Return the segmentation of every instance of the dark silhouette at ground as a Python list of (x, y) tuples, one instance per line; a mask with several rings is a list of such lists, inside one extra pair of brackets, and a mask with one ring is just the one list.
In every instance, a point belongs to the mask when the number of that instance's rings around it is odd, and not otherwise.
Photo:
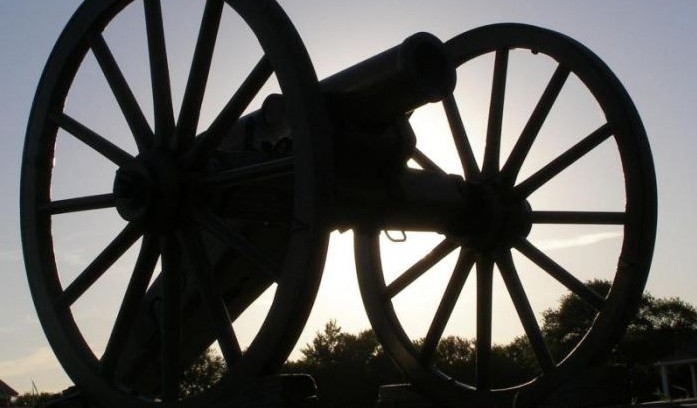
[[(597, 387), (593, 398), (604, 403), (623, 404), (661, 399), (660, 377), (654, 364), (663, 357), (670, 355), (697, 334), (697, 308), (678, 298), (656, 298), (648, 293), (643, 296), (639, 311), (629, 326), (625, 337), (611, 352), (606, 364), (579, 375), (559, 392), (560, 398), (579, 387)], [(341, 408), (373, 406), (377, 397), (378, 388), (382, 385), (409, 382), (392, 364), (371, 329), (355, 334), (344, 332), (335, 321), (330, 321), (301, 351), (303, 355), (299, 360), (286, 362), (281, 372), (309, 374), (316, 380), (319, 395), (318, 408)], [(596, 312), (573, 294), (561, 298), (557, 307), (546, 310), (543, 314), (541, 328), (550, 349), (557, 362), (572, 350), (592, 323)], [(492, 350), (492, 365), (495, 373), (494, 386), (498, 388), (515, 385), (534, 377), (539, 371), (537, 360), (526, 337), (519, 337), (507, 344), (494, 346)], [(441, 338), (437, 349), (435, 365), (461, 381), (473, 383), (475, 368), (475, 340), (454, 336)], [(221, 357), (209, 349), (185, 372), (181, 390), (182, 396), (202, 392), (221, 377), (225, 370), (225, 363)], [(671, 373), (671, 384), (677, 389), (690, 387), (689, 371), (684, 370)], [(605, 281), (592, 281), (587, 285), (600, 294), (606, 294), (611, 284)], [(415, 347), (419, 347), (422, 340), (416, 340)]]
[[(637, 316), (632, 321), (622, 342), (613, 349), (607, 363), (585, 374), (577, 381), (601, 384), (617, 403), (643, 402), (660, 399), (660, 378), (654, 365), (659, 359), (672, 353), (689, 339), (697, 335), (697, 309), (678, 298), (656, 298), (650, 294), (644, 294)], [(392, 364), (380, 346), (371, 329), (355, 334), (343, 332), (336, 322), (330, 321), (302, 351), (303, 355), (299, 360), (288, 362), (282, 371), (290, 373), (307, 373), (314, 377), (319, 388), (319, 407), (370, 407), (376, 400), (378, 387), (385, 384), (407, 382)], [(596, 312), (576, 296), (568, 295), (561, 299), (558, 306), (543, 312), (542, 330), (550, 349), (557, 359), (566, 355), (592, 323)], [(539, 369), (535, 356), (526, 338), (519, 337), (507, 344), (493, 346), (494, 387), (503, 387), (517, 384), (535, 376)], [(436, 365), (464, 382), (474, 382), (474, 340), (453, 336), (442, 338), (438, 346)], [(675, 387), (689, 387), (689, 373), (676, 372), (671, 378)], [(588, 285), (602, 295), (607, 293), (611, 283), (604, 281), (593, 281)]]

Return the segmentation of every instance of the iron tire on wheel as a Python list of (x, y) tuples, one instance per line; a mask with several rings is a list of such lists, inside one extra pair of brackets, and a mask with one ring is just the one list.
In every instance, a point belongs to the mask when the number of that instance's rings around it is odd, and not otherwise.
[[(100, 371), (100, 361), (91, 349), (71, 313), (70, 304), (89, 288), (95, 276), (88, 272), (77, 285), (60, 281), (52, 233), (52, 217), (65, 212), (77, 213), (93, 209), (119, 207), (120, 213), (124, 212), (111, 194), (57, 201), (52, 200), (51, 191), (54, 148), (59, 127), (89, 139), (88, 144), (109, 158), (119, 160), (125, 156), (91, 135), (63, 114), (63, 106), (76, 74), (90, 48), (97, 50), (107, 66), (110, 85), (119, 82), (118, 66), (109, 62), (108, 48), (101, 43), (101, 32), (132, 0), (87, 0), (78, 9), (58, 39), (41, 78), (31, 112), (23, 156), (21, 183), (21, 227), (26, 268), (32, 296), (42, 325), (52, 347), (64, 369), (82, 392), (103, 406), (124, 407), (178, 406), (185, 407), (222, 407), (231, 402), (236, 392), (256, 376), (270, 373), (283, 363), (294, 346), (312, 306), (322, 271), (328, 236), (322, 217), (327, 186), (328, 128), (315, 73), (305, 49), (293, 26), (274, 0), (207, 0), (206, 11), (214, 10), (208, 18), (219, 19), (222, 7), (230, 6), (242, 17), (259, 41), (270, 70), (264, 76), (275, 74), (286, 101), (286, 106), (294, 139), (292, 161), (294, 199), (286, 254), (272, 305), (256, 337), (216, 385), (191, 398), (179, 399), (176, 394), (177, 380), (169, 380), (169, 395), (164, 372), (160, 390), (153, 395), (127, 390)], [(170, 293), (173, 299), (177, 297), (177, 278), (166, 278), (177, 274), (176, 257), (181, 239), (192, 233), (193, 214), (185, 211), (177, 226), (150, 225), (136, 216), (105, 251), (108, 259), (143, 236), (143, 248), (149, 241), (150, 249), (142, 249), (138, 262), (153, 265), (158, 254), (164, 252), (163, 265), (165, 280), (170, 279)], [(165, 128), (174, 133), (175, 123), (167, 113), (171, 108), (171, 94), (167, 88), (169, 79), (160, 66), (155, 93), (155, 131), (149, 135), (155, 138), (172, 137)], [(159, 0), (144, 0), (150, 41), (155, 45), (161, 38), (157, 32), (162, 20)], [(139, 139), (139, 155), (134, 159), (135, 165), (120, 163), (121, 171), (128, 172), (144, 163), (157, 142), (148, 143)], [(126, 86), (116, 84), (117, 98), (127, 106), (124, 112), (130, 120), (139, 115), (127, 112), (129, 105)], [(202, 209), (205, 203), (193, 199), (187, 201), (186, 206)], [(164, 44), (160, 43), (159, 61), (167, 65)], [(205, 49), (211, 42), (199, 36), (200, 47)], [(170, 365), (180, 370), (176, 359)], [(205, 265), (205, 261), (197, 257), (198, 265)], [(103, 269), (103, 260), (94, 260)], [(197, 87), (205, 90), (205, 81)], [(168, 325), (180, 325), (170, 319)], [(148, 269), (136, 265), (134, 270)], [(180, 151), (180, 160), (187, 151)]]
[[(490, 407), (509, 406), (524, 407), (533, 406), (572, 375), (603, 360), (609, 350), (619, 341), (638, 306), (650, 267), (656, 228), (656, 187), (652, 157), (643, 125), (629, 96), (616, 77), (598, 57), (576, 41), (550, 30), (519, 24), (498, 24), (471, 30), (448, 41), (445, 46), (457, 67), (488, 53), (496, 53), (492, 97), (492, 112), (502, 112), (508, 50), (521, 49), (548, 57), (557, 62), (559, 67), (537, 109), (548, 112), (552, 103), (570, 72), (578, 77), (600, 106), (607, 122), (596, 134), (579, 143), (578, 149), (550, 165), (549, 174), (556, 175), (573, 161), (578, 152), (595, 143), (593, 139), (604, 132), (609, 141), (614, 139), (621, 162), (626, 200), (625, 213), (590, 214), (591, 222), (578, 215), (572, 223), (611, 223), (623, 226), (623, 241), (611, 290), (605, 299), (596, 299), (600, 306), (595, 321), (577, 346), (565, 357), (556, 361), (539, 357), (546, 352), (543, 338), (517, 274), (511, 252), (514, 248), (557, 273), (557, 279), (567, 287), (574, 287), (585, 293), (578, 280), (550, 262), (545, 254), (535, 253), (525, 242), (529, 229), (511, 229), (512, 233), (496, 241), (471, 245), (454, 234), (445, 236), (438, 247), (393, 282), (385, 282), (378, 229), (355, 231), (355, 248), (361, 293), (372, 326), (385, 349), (414, 385), (442, 406), (453, 407), (471, 406)], [(469, 271), (477, 264), (477, 302), (486, 312), (477, 311), (478, 331), (477, 345), (481, 345), (482, 362), (491, 354), (491, 276), (494, 264), (498, 266), (528, 336), (539, 359), (544, 360), (542, 374), (517, 385), (498, 389), (492, 386), (485, 373), (472, 384), (461, 382), (439, 369), (430, 360)], [(393, 294), (420, 276), (438, 260), (459, 248), (460, 257), (424, 343), (431, 346), (426, 358), (408, 336), (392, 302)], [(483, 170), (479, 170), (464, 132), (454, 100), (452, 96), (443, 101), (462, 161), (466, 183), (475, 183), (524, 208), (519, 213), (535, 215), (535, 209), (525, 209), (531, 183), (536, 188), (548, 181), (544, 173), (531, 182), (515, 180), (537, 131), (528, 132), (528, 141), (516, 144), (512, 151), (524, 151), (515, 171), (506, 173), (506, 166), (499, 167), (498, 151), (491, 153), (485, 150)], [(414, 160), (427, 170), (433, 164), (416, 156)], [(488, 297), (489, 306), (480, 298), (481, 293)], [(446, 321), (438, 321), (441, 311)]]

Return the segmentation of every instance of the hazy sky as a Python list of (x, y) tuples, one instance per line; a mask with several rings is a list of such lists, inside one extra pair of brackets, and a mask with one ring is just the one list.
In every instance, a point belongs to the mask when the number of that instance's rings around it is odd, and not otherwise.
[[(657, 175), (659, 208), (657, 243), (647, 289), (657, 296), (678, 296), (697, 305), (697, 273), (694, 269), (696, 254), (693, 234), (697, 229), (697, 217), (693, 216), (697, 201), (693, 178), (697, 177), (695, 119), (697, 111), (697, 53), (694, 46), (697, 42), (697, 2), (689, 0), (564, 1), (552, 0), (467, 2), (459, 0), (438, 0), (427, 2), (416, 0), (347, 1), (331, 0), (280, 0), (304, 40), (320, 79), (396, 44), (417, 31), (428, 31), (445, 40), (469, 29), (496, 22), (523, 22), (553, 29), (575, 38), (598, 54), (613, 70), (632, 96), (645, 125), (653, 152)], [(0, 377), (18, 390), (29, 391), (33, 379), (41, 390), (60, 390), (69, 383), (52, 354), (38, 323), (26, 282), (21, 253), (19, 225), (19, 174), (25, 129), (33, 96), (41, 71), (55, 40), (80, 1), (4, 0), (0, 4), (0, 134), (3, 138), (0, 148), (0, 226)], [(324, 279), (315, 306), (300, 344), (306, 343), (325, 322), (334, 317), (345, 330), (358, 331), (369, 327), (358, 293), (349, 234), (333, 237)], [(558, 255), (575, 263), (595, 251), (606, 252), (616, 236), (611, 230), (560, 241), (546, 241), (542, 244), (549, 251), (582, 248), (581, 255), (565, 253)], [(184, 28), (177, 35), (181, 37), (181, 50), (171, 51), (169, 56), (185, 54), (194, 38)], [(184, 14), (172, 17), (196, 27), (199, 18)], [(437, 127), (426, 112), (419, 120), (422, 127)], [(131, 42), (131, 38), (106, 38), (115, 44)], [(417, 247), (431, 238), (413, 237), (412, 243)], [(500, 340), (505, 342), (512, 334), (501, 329)], [(133, 46), (133, 58), (137, 59), (139, 47)], [(480, 103), (486, 114), (488, 99)], [(555, 299), (545, 299), (540, 306), (550, 304)]]

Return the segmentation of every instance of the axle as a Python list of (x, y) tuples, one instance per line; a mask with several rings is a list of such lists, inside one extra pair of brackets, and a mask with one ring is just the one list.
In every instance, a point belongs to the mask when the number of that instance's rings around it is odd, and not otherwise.
[[(373, 229), (435, 232), (457, 237), (465, 244), (479, 247), (506, 244), (516, 237), (526, 236), (531, 228), (531, 209), (526, 200), (511, 193), (509, 188), (498, 189), (495, 183), (467, 182), (461, 176), (408, 168), (398, 172), (388, 173), (380, 177), (340, 177), (335, 180), (333, 205), (329, 209), (325, 224), (328, 230)], [(223, 217), (230, 217), (247, 221), (286, 224), (291, 217), (293, 197), (292, 186), (292, 161), (279, 161), (279, 165), (287, 164), (288, 175), (251, 186), (241, 185), (217, 192), (215, 211)]]

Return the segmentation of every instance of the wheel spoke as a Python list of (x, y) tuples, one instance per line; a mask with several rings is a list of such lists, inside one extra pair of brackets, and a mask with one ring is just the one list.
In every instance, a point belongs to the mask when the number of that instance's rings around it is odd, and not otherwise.
[(578, 211), (532, 211), (532, 222), (542, 224), (579, 224), (602, 225), (624, 225), (626, 218), (626, 213), (622, 212), (602, 212), (592, 211), (588, 212)]
[(62, 113), (53, 117), (54, 121), (64, 130), (85, 144), (90, 147), (115, 164), (121, 166), (125, 163), (134, 159), (131, 155), (103, 137), (83, 125), (66, 114)]
[(421, 151), (415, 147), (412, 158), (419, 166), (421, 166), (424, 170), (436, 172), (442, 174), (448, 174)]
[(101, 35), (95, 35), (90, 42), (91, 48), (123, 113), (129, 127), (134, 137), (139, 151), (143, 151), (151, 145), (153, 135), (149, 125), (139, 105), (107, 44)]
[(99, 195), (88, 196), (52, 201), (39, 207), (41, 211), (51, 215), (78, 212), (115, 207), (114, 194), (103, 194)]
[[(425, 170), (445, 174), (447, 173), (442, 169), (419, 149), (415, 147), (411, 158), (420, 166)], [(398, 129), (405, 139), (418, 140), (407, 116), (397, 122)]]
[(184, 156), (184, 163), (191, 164), (197, 162), (206, 156), (206, 154), (219, 145), (228, 132), (234, 125), (273, 73), (273, 69), (265, 56), (260, 60), (211, 125), (207, 131), (197, 138), (192, 149)]
[(420, 360), (423, 364), (427, 364), (431, 361), (444, 330), (451, 316), (458, 299), (475, 261), (475, 256), (473, 252), (463, 247), (460, 252), (454, 271), (450, 279), (424, 341), (420, 356)]
[(56, 305), (58, 309), (68, 308), (88, 290), (139, 238), (142, 234), (139, 228), (130, 222), (117, 236), (63, 292), (57, 299)]
[(502, 179), (513, 185), (526, 158), (548, 115), (567, 79), (570, 73), (569, 69), (560, 65), (557, 68), (545, 89), (533, 112), (514, 147), (509, 157), (502, 170)]
[(480, 170), (475, 157), (471, 146), (455, 99), (453, 94), (449, 94), (442, 102), (444, 107), (456, 148), (467, 180), (473, 180), (480, 175)]
[(143, 242), (130, 280), (123, 299), (114, 325), (103, 355), (100, 361), (100, 372), (108, 377), (112, 375), (115, 364), (121, 356), (134, 323), (145, 295), (159, 256), (159, 247), (156, 239), (151, 236), (147, 235), (143, 238)]
[(161, 345), (161, 364), (162, 398), (165, 402), (177, 401), (179, 394), (179, 385), (182, 370), (180, 358), (181, 332), (181, 296), (180, 291), (181, 283), (182, 245), (173, 234), (160, 237), (160, 246), (162, 254), (161, 291), (162, 300), (161, 329), (160, 341)]
[(503, 279), (531, 345), (543, 372), (548, 372), (554, 368), (555, 364), (543, 336), (537, 321), (514, 264), (510, 251), (506, 251), (499, 254), (496, 261)]
[(213, 214), (206, 212), (201, 212), (195, 215), (198, 222), (222, 242), (232, 250), (249, 261), (270, 277), (276, 282), (280, 280), (282, 271), (280, 266), (270, 260), (272, 258), (255, 247), (240, 234), (230, 229), (223, 220)]
[(197, 231), (186, 229), (186, 249), (194, 271), (202, 301), (207, 310), (222, 353), (228, 367), (232, 367), (241, 355), (241, 349), (236, 336), (232, 327), (231, 319), (224, 301), (218, 289), (214, 274), (206, 253)]
[(195, 137), (211, 65), (224, 5), (224, 0), (207, 0), (204, 11), (192, 63), (176, 128), (176, 143), (180, 150), (189, 148)]
[(205, 185), (214, 186), (217, 188), (225, 188), (249, 184), (271, 179), (291, 176), (294, 171), (294, 157), (288, 157), (223, 171), (216, 173), (205, 175), (199, 181)]
[(524, 181), (515, 187), (516, 192), (523, 197), (527, 197), (560, 173), (595, 148), (612, 135), (612, 130), (609, 124), (605, 124), (541, 169)]
[(175, 126), (172, 99), (170, 77), (167, 56), (161, 5), (161, 0), (144, 0), (144, 6), (150, 65), (155, 123), (155, 145), (159, 147), (165, 146), (168, 138), (173, 136)]
[(419, 261), (413, 265), (386, 287), (385, 294), (386, 299), (390, 299), (394, 297), (435, 265), (458, 247), (458, 244), (454, 241), (447, 238), (438, 244), (435, 248)]
[(484, 254), (477, 261), (477, 309), (476, 366), (476, 389), (479, 391), (487, 391), (491, 390), (491, 365), (492, 319), (493, 279), (493, 271), (494, 265), (493, 260), (488, 254)]
[(503, 114), (507, 73), (508, 57), (509, 51), (506, 49), (496, 51), (491, 97), (486, 138), (486, 143), (482, 171), (485, 177), (491, 177), (499, 171), (500, 149)]
[(578, 296), (596, 310), (601, 311), (605, 304), (605, 299), (571, 274), (528, 241), (524, 239), (515, 244), (515, 248), (545, 271), (572, 292)]

